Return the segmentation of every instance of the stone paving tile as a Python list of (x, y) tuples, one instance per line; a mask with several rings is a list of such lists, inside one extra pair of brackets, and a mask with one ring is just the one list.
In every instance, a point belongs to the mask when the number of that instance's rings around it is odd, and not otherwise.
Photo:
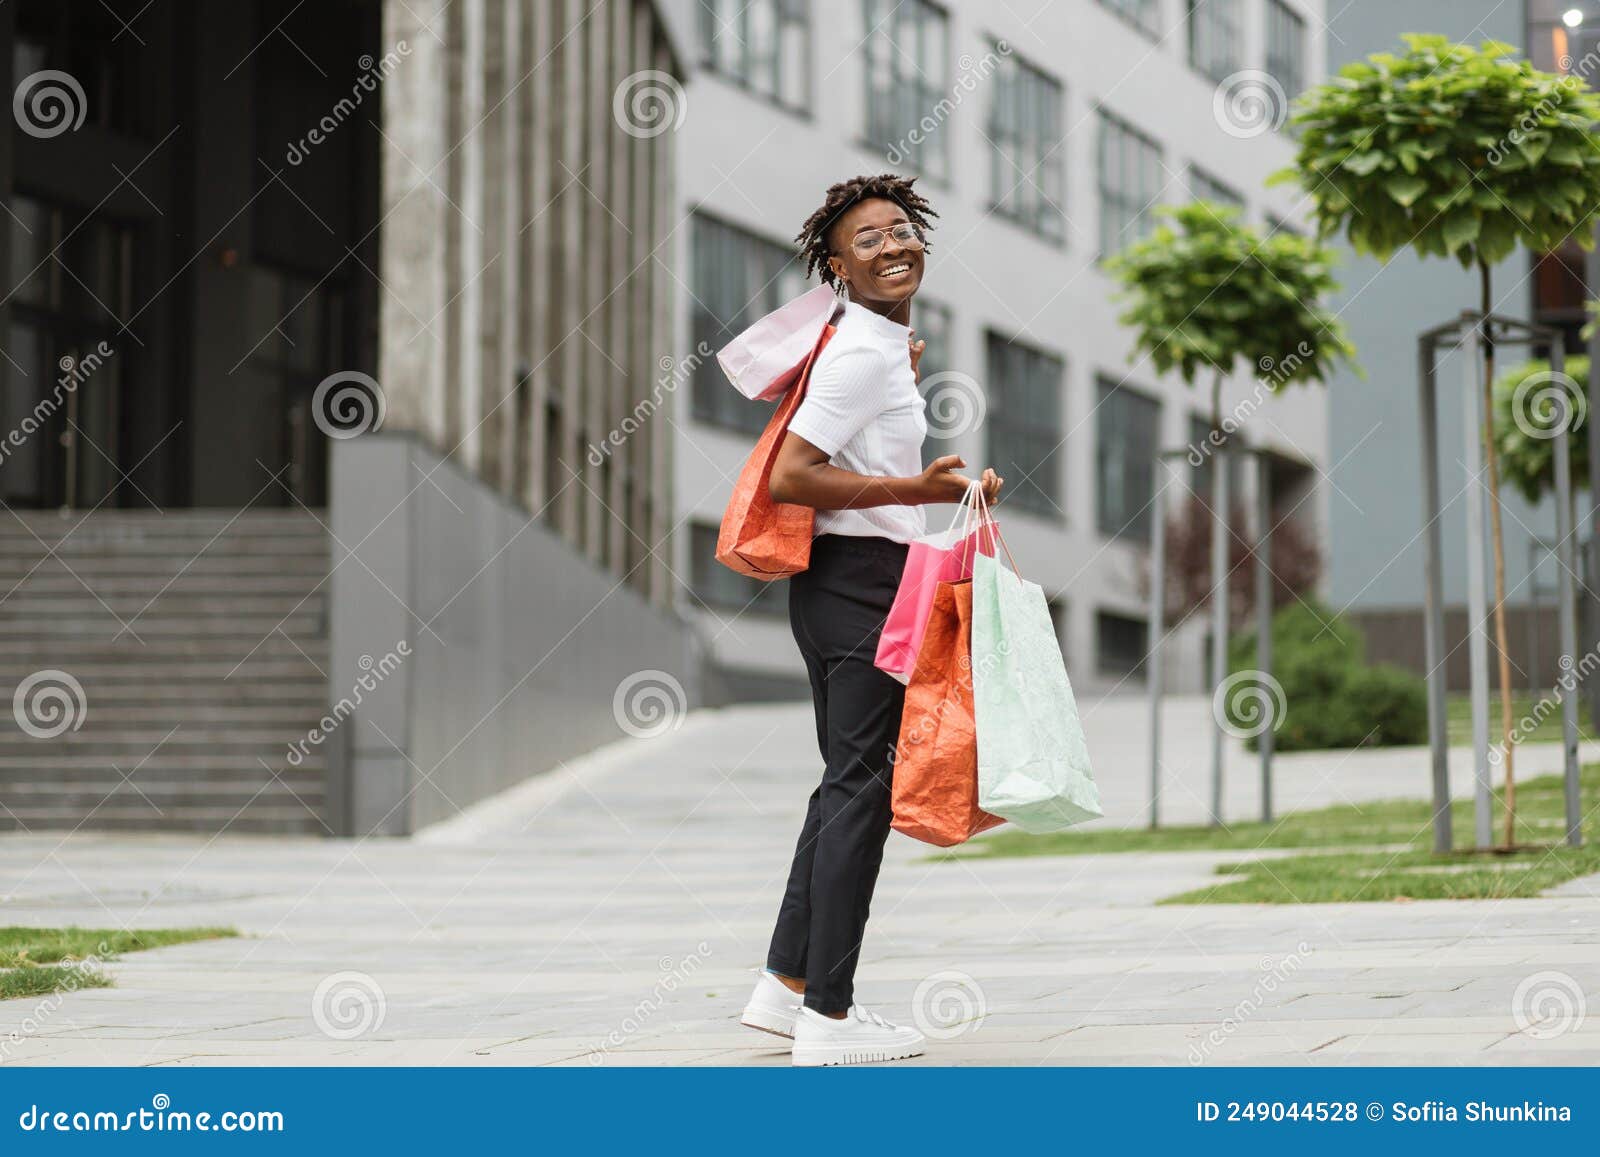
[[(0, 923), (109, 927), (232, 923), (245, 936), (138, 953), (108, 964), (118, 988), (0, 1004), (0, 1038), (34, 1024), (0, 1061), (21, 1064), (582, 1064), (615, 1031), (603, 1064), (786, 1064), (783, 1044), (735, 1023), (767, 939), (805, 797), (818, 774), (806, 715), (785, 708), (732, 710), (593, 762), (598, 771), (531, 810), (515, 795), (416, 840), (333, 841), (41, 834), (0, 837)], [(1521, 984), (1539, 972), (1560, 972), (1600, 1010), (1600, 890), (1574, 883), (1538, 900), (1394, 904), (1154, 906), (1155, 900), (1210, 881), (1216, 864), (1250, 857), (1239, 852), (950, 861), (892, 835), (858, 979), (859, 999), (900, 1019), (938, 1009), (940, 991), (990, 1015), (931, 1047), (919, 1064), (1119, 1064), (1596, 1063), (1600, 1011), (1548, 1040), (1518, 1035), (1512, 1006)], [(319, 1030), (312, 999), (324, 980), (354, 971), (373, 1004), (356, 1039), (332, 1039)], [(1340, 766), (1340, 790), (1393, 796), (1404, 759), (1393, 753)], [(1125, 807), (1142, 791), (1143, 766), (1110, 741), (1098, 767), (1107, 798)], [(1306, 796), (1318, 764), (1298, 755), (1283, 771)], [(1426, 788), (1425, 763), (1415, 762), (1416, 793)], [(1099, 706), (1102, 725), (1119, 708)]]

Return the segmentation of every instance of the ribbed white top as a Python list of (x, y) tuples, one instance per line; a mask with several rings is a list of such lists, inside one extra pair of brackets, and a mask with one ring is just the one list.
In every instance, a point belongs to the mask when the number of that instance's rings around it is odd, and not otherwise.
[[(868, 476), (904, 477), (922, 473), (921, 449), (927, 429), (924, 401), (916, 385), (909, 359), (910, 329), (851, 301), (846, 305), (835, 334), (814, 365), (806, 393), (788, 429), (828, 455), (833, 466)], [(906, 543), (927, 533), (922, 506), (882, 506), (855, 510), (817, 511), (814, 533), (882, 537)]]

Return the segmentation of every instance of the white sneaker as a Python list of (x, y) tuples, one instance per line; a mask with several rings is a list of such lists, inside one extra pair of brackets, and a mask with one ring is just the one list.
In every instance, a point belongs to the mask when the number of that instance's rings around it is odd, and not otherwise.
[(743, 1025), (787, 1038), (794, 1038), (796, 1019), (803, 997), (791, 990), (773, 973), (764, 969), (760, 973), (753, 993), (740, 1019)]
[(793, 1065), (812, 1066), (866, 1063), (904, 1059), (924, 1053), (925, 1037), (914, 1028), (896, 1025), (858, 1005), (853, 1005), (843, 1020), (832, 1019), (807, 1008), (801, 1008), (794, 1026)]

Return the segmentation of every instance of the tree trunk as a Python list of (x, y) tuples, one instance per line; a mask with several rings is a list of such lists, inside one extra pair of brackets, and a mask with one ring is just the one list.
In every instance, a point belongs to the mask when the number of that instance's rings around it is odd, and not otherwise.
[(1211, 565), (1212, 571), (1212, 641), (1211, 672), (1214, 724), (1212, 739), (1211, 824), (1215, 826), (1223, 823), (1224, 733), (1223, 705), (1215, 699), (1227, 678), (1229, 577), (1228, 573), (1229, 453), (1221, 423), (1220, 397), (1223, 383), (1220, 370), (1214, 377), (1212, 400), (1212, 440), (1213, 444)]
[[(1495, 587), (1494, 615), (1498, 664), (1502, 730), (1501, 741), (1505, 773), (1504, 788), (1505, 819), (1504, 844), (1508, 849), (1515, 843), (1515, 795), (1511, 669), (1505, 617), (1506, 583), (1497, 457), (1493, 429), (1493, 387), (1495, 352), (1489, 325), (1484, 321), (1483, 436), (1487, 480), (1490, 497), (1490, 515)], [(1492, 310), (1491, 277), (1489, 266), (1480, 260), (1481, 312), (1486, 319)]]

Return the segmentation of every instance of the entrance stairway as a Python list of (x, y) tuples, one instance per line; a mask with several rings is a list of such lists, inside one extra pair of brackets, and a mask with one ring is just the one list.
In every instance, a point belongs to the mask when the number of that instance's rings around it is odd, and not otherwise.
[[(302, 511), (173, 510), (81, 512), (0, 511), (0, 831), (133, 830), (325, 834), (322, 817), (326, 748), (304, 742), (326, 709), (328, 536), (317, 517)], [(288, 760), (291, 744), (307, 752), (297, 765)]]

